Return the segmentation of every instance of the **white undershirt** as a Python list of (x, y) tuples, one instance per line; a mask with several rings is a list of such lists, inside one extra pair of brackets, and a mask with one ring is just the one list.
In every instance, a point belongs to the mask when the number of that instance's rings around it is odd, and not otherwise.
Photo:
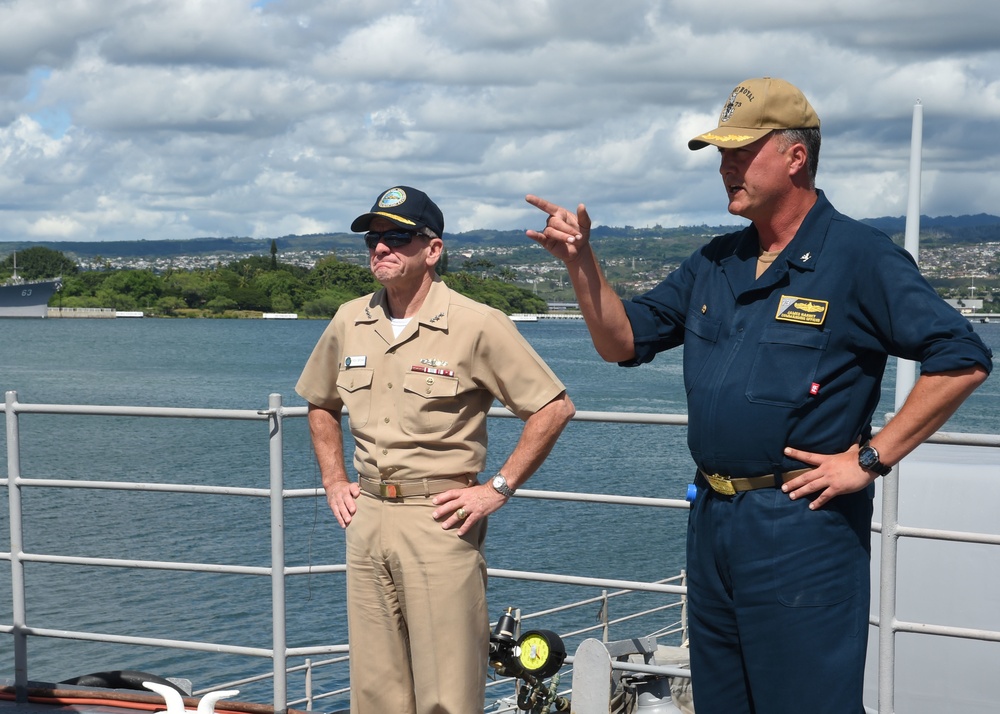
[(401, 333), (410, 322), (411, 318), (391, 318), (392, 328), (393, 326), (394, 337), (398, 338)]

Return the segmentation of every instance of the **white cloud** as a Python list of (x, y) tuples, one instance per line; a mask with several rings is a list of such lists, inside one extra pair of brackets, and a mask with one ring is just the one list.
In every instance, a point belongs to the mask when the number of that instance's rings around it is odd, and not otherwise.
[(0, 240), (182, 238), (209, 235), (272, 236), (343, 229), (381, 190), (397, 182), (421, 186), (442, 204), (450, 231), (537, 225), (536, 211), (522, 201), (529, 191), (573, 207), (583, 200), (598, 223), (622, 225), (729, 224), (714, 150), (687, 151), (686, 140), (712, 126), (730, 89), (745, 77), (783, 76), (804, 89), (822, 118), (825, 135), (818, 181), (841, 211), (861, 217), (902, 213), (905, 203), (912, 107), (919, 98), (924, 108), (924, 211), (939, 214), (995, 212), (997, 150), (988, 140), (1000, 111), (1000, 40), (995, 31), (1000, 15), (993, 0), (957, 0), (944, 6), (928, 0), (849, 0), (793, 5), (777, 0), (704, 3), (693, 0), (379, 0), (284, 0), (277, 2), (170, 0), (0, 0)]

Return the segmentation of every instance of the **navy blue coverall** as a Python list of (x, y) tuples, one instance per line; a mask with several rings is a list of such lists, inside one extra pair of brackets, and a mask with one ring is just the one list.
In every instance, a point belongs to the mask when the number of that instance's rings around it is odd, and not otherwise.
[[(634, 334), (636, 357), (624, 367), (647, 363), (659, 352), (682, 344), (689, 417), (689, 449), (699, 470), (743, 478), (807, 467), (784, 456), (785, 446), (822, 454), (842, 453), (869, 436), (888, 354), (920, 362), (922, 374), (980, 366), (991, 369), (991, 355), (965, 318), (942, 300), (922, 277), (911, 257), (881, 232), (841, 215), (818, 190), (818, 198), (793, 239), (759, 280), (755, 277), (759, 244), (755, 227), (712, 239), (655, 289), (624, 304)], [(874, 486), (836, 499), (814, 512), (806, 499), (792, 500), (777, 487), (744, 492), (731, 497), (717, 494), (699, 477), (688, 532), (689, 615), (693, 687), (698, 714), (861, 712), (869, 598), (870, 532)]]

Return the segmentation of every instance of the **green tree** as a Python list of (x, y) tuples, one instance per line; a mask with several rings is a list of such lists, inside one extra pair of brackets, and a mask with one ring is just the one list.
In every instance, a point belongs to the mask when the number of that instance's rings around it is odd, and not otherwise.
[(182, 298), (174, 296), (165, 296), (158, 299), (156, 305), (157, 309), (162, 313), (166, 315), (176, 315), (178, 310), (185, 308), (186, 304)]
[(330, 255), (318, 261), (306, 279), (307, 283), (318, 292), (334, 290), (356, 297), (372, 292), (380, 287), (372, 275), (369, 268), (343, 262)]
[(302, 309), (303, 313), (309, 317), (314, 317), (331, 318), (337, 311), (341, 305), (359, 296), (339, 291), (326, 291), (307, 301), (303, 304)]
[(474, 259), (466, 260), (462, 267), (462, 271), (477, 272), (484, 275), (492, 271), (495, 265), (492, 261), (484, 258), (476, 258)]
[(291, 313), (295, 311), (295, 305), (292, 299), (288, 294), (280, 293), (271, 295), (271, 311), (278, 313)]
[(252, 285), (242, 286), (229, 290), (228, 297), (236, 303), (238, 309), (265, 312), (271, 310), (271, 301), (270, 296), (262, 290)]
[(233, 310), (238, 308), (237, 302), (227, 297), (219, 296), (209, 301), (205, 306), (215, 314), (220, 314), (228, 310)]
[[(153, 306), (162, 293), (162, 280), (148, 270), (123, 270), (111, 273), (103, 282), (100, 289), (103, 292), (127, 296), (133, 305), (142, 306)], [(134, 307), (126, 308), (118, 308), (116, 305), (116, 309), (135, 309)]]
[(284, 295), (297, 305), (300, 301), (299, 295), (309, 291), (307, 286), (290, 272), (283, 269), (262, 273), (257, 275), (252, 284), (257, 289), (266, 294), (273, 301), (277, 295)]
[(97, 290), (109, 276), (105, 273), (94, 271), (84, 271), (63, 280), (63, 287), (61, 294), (64, 301), (62, 306), (70, 306), (64, 299), (72, 297), (94, 296)]
[[(27, 280), (34, 280), (64, 276), (74, 275), (79, 272), (79, 268), (74, 261), (61, 252), (42, 246), (34, 246), (16, 253), (17, 271), (19, 276)], [(0, 270), (8, 276), (12, 274), (14, 265), (15, 255), (12, 253), (0, 261)]]
[(110, 308), (120, 311), (129, 311), (138, 310), (138, 306), (137, 302), (132, 296), (106, 288), (103, 285), (96, 293), (96, 297), (99, 307)]
[(277, 247), (276, 242), (273, 238), (270, 245), (271, 265), (271, 269), (276, 271), (277, 267)]

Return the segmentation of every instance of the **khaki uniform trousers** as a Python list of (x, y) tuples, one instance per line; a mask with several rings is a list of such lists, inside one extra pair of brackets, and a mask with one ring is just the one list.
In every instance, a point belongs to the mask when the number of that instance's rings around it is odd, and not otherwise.
[(382, 500), (363, 492), (357, 501), (358, 509), (346, 531), (348, 619), (350, 648), (351, 714), (469, 714), (483, 711), (489, 642), (489, 619), (485, 595), (486, 565), (482, 550), (487, 524), (481, 520), (462, 538), (433, 519), (430, 498), (412, 498), (396, 501)]

